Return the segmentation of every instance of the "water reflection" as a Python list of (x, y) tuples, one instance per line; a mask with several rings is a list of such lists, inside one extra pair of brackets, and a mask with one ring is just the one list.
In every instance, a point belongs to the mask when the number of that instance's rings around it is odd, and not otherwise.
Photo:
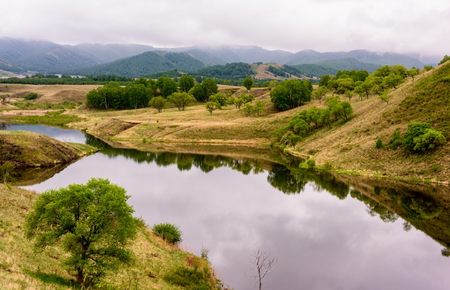
[(41, 191), (86, 181), (93, 176), (106, 178), (126, 188), (131, 197), (130, 201), (136, 210), (136, 215), (141, 217), (150, 225), (160, 222), (170, 222), (179, 225), (183, 232), (183, 247), (198, 254), (203, 247), (209, 249), (209, 258), (223, 282), (235, 289), (252, 289), (256, 288), (254, 254), (259, 249), (279, 260), (265, 281), (265, 289), (448, 289), (450, 264), (446, 256), (450, 255), (450, 195), (446, 187), (429, 187), (365, 180), (300, 169), (295, 160), (282, 165), (257, 160), (228, 158), (223, 156), (142, 152), (135, 150), (113, 148), (88, 135), (85, 142), (100, 148), (100, 152), (72, 164), (51, 178), (30, 188)]

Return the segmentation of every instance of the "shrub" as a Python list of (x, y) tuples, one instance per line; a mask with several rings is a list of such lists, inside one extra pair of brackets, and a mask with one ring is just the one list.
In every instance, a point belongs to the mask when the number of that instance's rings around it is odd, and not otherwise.
[(384, 145), (380, 137), (377, 137), (375, 144), (375, 148), (377, 149), (381, 149), (385, 146)]
[(264, 110), (264, 103), (261, 101), (259, 100), (254, 103), (255, 104), (250, 103), (246, 103), (243, 108), (245, 115), (250, 116), (260, 116), (263, 114)]
[(314, 169), (316, 165), (314, 160), (312, 159), (307, 159), (300, 163), (299, 167), (303, 169)]
[(211, 114), (212, 114), (214, 110), (215, 112), (215, 110), (220, 109), (220, 105), (218, 103), (211, 101), (210, 102), (206, 103), (206, 108), (210, 113)]
[(154, 97), (150, 100), (149, 105), (154, 108), (157, 109), (158, 113), (159, 111), (160, 113), (165, 106), (167, 101), (166, 100), (164, 97), (158, 96), (159, 97)]
[(181, 232), (178, 228), (178, 227), (172, 224), (164, 223), (160, 223), (162, 224), (158, 224), (153, 227), (153, 232), (158, 236), (162, 238), (168, 242), (172, 244), (175, 244), (181, 241)]
[(426, 129), (424, 133), (418, 137), (414, 138), (413, 142), (414, 144), (413, 151), (418, 152), (425, 152), (434, 150), (437, 147), (446, 143), (446, 139), (443, 134), (439, 131), (432, 129)]
[(431, 128), (430, 124), (422, 122), (413, 122), (408, 125), (408, 126), (407, 130), (403, 136), (404, 144), (409, 151), (414, 151), (414, 145), (415, 147), (414, 139), (424, 134), (426, 130)]
[(186, 106), (194, 102), (195, 102), (195, 98), (191, 95), (188, 93), (183, 92), (179, 93), (174, 93), (168, 97), (168, 101), (172, 103), (177, 107), (179, 111), (184, 111)]
[(33, 92), (30, 92), (28, 93), (24, 96), (25, 101), (26, 100), (35, 100), (39, 98), (39, 95), (38, 94)]
[(226, 95), (225, 95), (221, 93), (217, 93), (210, 96), (209, 99), (210, 102), (214, 102), (218, 104), (219, 105), (219, 109), (223, 106), (227, 105), (227, 99)]
[(180, 266), (172, 270), (165, 274), (164, 279), (171, 284), (175, 285), (180, 286), (184, 289), (200, 290), (204, 290), (215, 289), (213, 281), (212, 274), (208, 268), (202, 265), (200, 258), (193, 258), (191, 261), (192, 266)]
[(425, 65), (424, 68), (425, 71), (429, 71), (434, 68), (433, 67), (432, 65)]
[(390, 140), (389, 142), (389, 146), (390, 148), (395, 150), (403, 144), (403, 139), (401, 135), (400, 129), (396, 129), (392, 135)]

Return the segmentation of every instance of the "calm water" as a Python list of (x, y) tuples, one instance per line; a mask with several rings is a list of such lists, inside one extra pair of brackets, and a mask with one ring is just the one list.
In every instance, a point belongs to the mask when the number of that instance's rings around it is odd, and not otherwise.
[[(27, 187), (40, 192), (74, 183), (83, 183), (92, 177), (107, 178), (126, 189), (138, 217), (142, 217), (149, 225), (162, 222), (175, 223), (183, 232), (182, 247), (197, 254), (204, 248), (208, 249), (210, 261), (224, 284), (235, 289), (257, 289), (254, 254), (259, 249), (268, 256), (276, 258), (277, 262), (262, 284), (264, 289), (422, 289), (450, 289), (450, 259), (443, 256), (441, 250), (450, 243), (450, 213), (447, 205), (418, 193), (413, 195), (406, 191), (377, 187), (370, 189), (376, 197), (386, 201), (387, 206), (378, 203), (331, 176), (321, 176), (291, 168), (256, 161), (238, 160), (213, 156), (145, 153), (132, 150), (118, 150), (105, 147), (102, 151), (74, 163), (44, 182)], [(84, 135), (76, 131), (68, 131), (49, 127), (33, 126), (25, 127), (63, 140), (84, 141)], [(102, 145), (88, 136), (87, 143)]]

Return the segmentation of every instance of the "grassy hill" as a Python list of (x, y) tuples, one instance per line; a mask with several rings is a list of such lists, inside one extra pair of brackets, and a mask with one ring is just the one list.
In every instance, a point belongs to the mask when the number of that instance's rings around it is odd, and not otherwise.
[(185, 72), (193, 72), (204, 67), (204, 64), (200, 61), (185, 53), (176, 53), (157, 51), (150, 51), (134, 56), (118, 60), (110, 63), (98, 65), (93, 67), (75, 71), (78, 73), (86, 75), (114, 75), (128, 77), (135, 77), (146, 76), (162, 72), (174, 70), (179, 70)]
[[(77, 288), (72, 279), (67, 273), (63, 264), (64, 253), (58, 246), (51, 247), (44, 251), (34, 251), (31, 242), (26, 239), (23, 232), (25, 219), (37, 196), (35, 193), (17, 188), (0, 185), (0, 284), (2, 289), (60, 289)], [(118, 271), (107, 274), (106, 283), (103, 288), (112, 289), (187, 289), (178, 285), (182, 283), (191, 289), (199, 289), (200, 285), (209, 285), (207, 289), (213, 289), (218, 283), (211, 270), (207, 261), (194, 256), (166, 243), (151, 232), (144, 225), (140, 225), (137, 237), (130, 246), (135, 256), (133, 262), (123, 267)], [(182, 272), (186, 275), (178, 275), (178, 280), (169, 278)], [(192, 265), (199, 266), (195, 270)], [(191, 277), (203, 277), (197, 279)], [(168, 281), (178, 281), (178, 283)]]
[(394, 130), (398, 128), (404, 131), (410, 121), (425, 121), (430, 123), (433, 127), (442, 131), (447, 138), (450, 136), (450, 83), (449, 79), (450, 71), (450, 63), (447, 63), (421, 75), (415, 80), (409, 80), (397, 89), (390, 92), (390, 99), (388, 105), (375, 96), (366, 100), (351, 102), (355, 112), (353, 119), (341, 126), (328, 130), (322, 130), (298, 143), (291, 153), (303, 156), (310, 155), (317, 163), (322, 164), (328, 163), (347, 172), (357, 172), (367, 175), (390, 175), (408, 179), (415, 178), (428, 178), (434, 180), (449, 181), (450, 171), (450, 147), (449, 142), (432, 153), (415, 155), (399, 150), (375, 149), (375, 140), (379, 137), (387, 144)]

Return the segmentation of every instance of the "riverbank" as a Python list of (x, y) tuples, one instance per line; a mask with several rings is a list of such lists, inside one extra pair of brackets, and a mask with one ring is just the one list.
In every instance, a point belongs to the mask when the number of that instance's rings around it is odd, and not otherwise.
[[(11, 186), (0, 185), (0, 285), (8, 289), (65, 289), (76, 286), (66, 271), (62, 261), (65, 255), (59, 247), (51, 247), (41, 252), (34, 251), (31, 242), (25, 238), (23, 230), (26, 216), (31, 209), (37, 195), (35, 193)], [(123, 267), (118, 271), (107, 274), (105, 287), (120, 289), (182, 289), (179, 285), (174, 284), (170, 278), (178, 272), (199, 272), (203, 280), (198, 282), (206, 283), (212, 287), (218, 285), (208, 262), (167, 243), (152, 233), (145, 225), (140, 225), (137, 237), (130, 245), (135, 257), (132, 263)], [(180, 277), (180, 281), (189, 282), (188, 277)], [(198, 266), (197, 270), (193, 268), (194, 264)]]
[[(404, 131), (411, 121), (423, 121), (440, 130), (450, 141), (450, 109), (448, 105), (450, 101), (448, 78), (450, 64), (445, 64), (406, 81), (396, 89), (391, 91), (387, 103), (375, 96), (360, 100), (355, 96), (350, 101), (354, 113), (351, 121), (320, 130), (300, 141), (294, 146), (285, 148), (284, 152), (296, 158), (314, 159), (316, 165), (340, 173), (352, 175), (398, 179), (416, 183), (427, 182), (448, 184), (450, 173), (450, 143), (448, 142), (433, 152), (425, 154), (409, 154), (403, 150), (379, 149), (375, 149), (375, 141), (380, 137), (384, 144), (388, 144), (391, 136), (396, 129)], [(113, 111), (103, 111), (87, 110), (82, 107), (67, 110), (60, 116), (74, 116), (73, 121), (67, 118), (66, 126), (84, 131), (117, 147), (133, 148), (146, 151), (168, 151), (188, 153), (219, 154), (235, 157), (245, 157), (274, 160), (280, 160), (279, 153), (270, 146), (277, 140), (277, 132), (287, 124), (299, 112), (314, 106), (318, 107), (323, 106), (323, 102), (315, 100), (301, 107), (283, 112), (274, 112), (269, 95), (269, 89), (262, 91), (258, 88), (258, 99), (266, 104), (264, 112), (260, 117), (246, 116), (242, 110), (227, 106), (210, 114), (202, 104), (187, 107), (185, 111), (179, 111), (175, 108), (168, 108), (159, 113), (154, 109), (148, 108), (135, 110)], [(11, 122), (17, 120), (24, 121), (24, 116), (8, 117), (4, 120)]]

